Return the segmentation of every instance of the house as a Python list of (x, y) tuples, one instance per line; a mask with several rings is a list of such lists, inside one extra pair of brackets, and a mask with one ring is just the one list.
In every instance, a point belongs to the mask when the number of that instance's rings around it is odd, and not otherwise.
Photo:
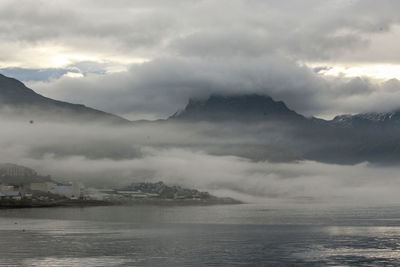
[(21, 193), (18, 191), (0, 191), (0, 199), (3, 200), (21, 200), (22, 198)]
[(14, 186), (10, 185), (6, 185), (2, 184), (0, 186), (0, 190), (4, 192), (10, 191), (14, 191)]

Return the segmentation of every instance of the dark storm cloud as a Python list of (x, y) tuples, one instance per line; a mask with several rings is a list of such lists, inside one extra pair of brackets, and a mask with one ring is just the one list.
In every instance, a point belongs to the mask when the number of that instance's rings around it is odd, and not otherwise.
[(57, 1), (41, 1), (37, 2), (23, 1), (18, 5), (11, 1), (4, 1), (0, 10), (0, 38), (7, 42), (22, 42), (21, 46), (31, 46), (49, 43), (57, 45), (79, 53), (86, 53), (91, 51), (108, 54), (117, 53), (128, 53), (139, 50), (143, 53), (152, 47), (160, 44), (175, 20), (161, 9), (141, 9), (137, 10), (133, 7), (117, 6), (112, 10), (93, 2), (82, 3), (78, 1), (63, 2)]
[[(340, 0), (324, 1), (170, 1), (167, 6), (163, 1), (89, 1), (43, 1), (38, 2), (24, 1), (18, 6), (12, 1), (4, 1), (0, 10), (0, 46), (5, 53), (0, 57), (3, 62), (22, 62), (30, 53), (27, 48), (45, 45), (49, 51), (53, 45), (62, 53), (83, 55), (88, 54), (101, 61), (114, 60), (127, 63), (138, 58), (149, 59), (148, 63), (132, 66), (128, 71), (119, 73), (108, 73), (102, 76), (85, 73), (85, 78), (75, 80), (65, 77), (50, 83), (29, 83), (32, 87), (47, 96), (74, 102), (83, 103), (104, 110), (134, 117), (166, 117), (184, 106), (189, 97), (203, 97), (211, 93), (239, 93), (256, 92), (270, 95), (279, 100), (283, 100), (292, 108), (306, 115), (330, 115), (341, 113), (380, 110), (399, 107), (394, 100), (400, 99), (393, 83), (390, 90), (386, 90), (386, 85), (361, 77), (354, 80), (342, 79), (324, 79), (302, 63), (325, 60), (324, 66), (330, 62), (383, 62), (400, 63), (398, 49), (391, 45), (400, 20), (398, 1), (344, 1)], [(379, 106), (386, 100), (390, 100), (390, 105)], [(83, 64), (75, 60), (76, 67)]]
[[(80, 102), (112, 112), (120, 113), (157, 113), (166, 116), (173, 114), (177, 109), (183, 108), (190, 97), (206, 97), (211, 93), (231, 94), (254, 93), (269, 94), (278, 99), (293, 100), (288, 102), (291, 107), (305, 112), (318, 107), (318, 102), (311, 103), (310, 99), (318, 88), (324, 86), (325, 81), (313, 75), (312, 71), (305, 67), (300, 67), (290, 61), (274, 57), (243, 60), (239, 58), (224, 61), (214, 60), (206, 60), (194, 58), (168, 58), (160, 59), (139, 65), (132, 66), (128, 72), (109, 74), (105, 76), (90, 75), (83, 79), (73, 79), (66, 77), (52, 83), (32, 83), (31, 87), (48, 96), (69, 101)], [(95, 94), (97, 98), (90, 98)]]
[(219, 56), (240, 54), (256, 56), (277, 51), (295, 57), (308, 60), (337, 57), (338, 53), (350, 56), (353, 49), (359, 49), (368, 44), (368, 34), (386, 32), (390, 30), (391, 26), (399, 22), (398, 1), (298, 1), (170, 1), (167, 6), (163, 1), (113, 1), (111, 5), (106, 1), (45, 1), (20, 1), (17, 6), (14, 1), (5, 1), (1, 4), (0, 15), (1, 28), (0, 35), (4, 41), (18, 41), (28, 44), (48, 41), (82, 51), (93, 50), (125, 53), (140, 52), (151, 57), (174, 53), (189, 55), (210, 55)]
[(388, 111), (399, 107), (400, 99), (400, 82), (393, 80), (383, 83), (378, 83), (366, 78), (358, 78), (346, 79), (337, 78), (326, 80), (307, 67), (301, 66), (292, 61), (276, 57), (263, 57), (263, 58), (243, 60), (239, 58), (222, 61), (191, 58), (167, 58), (155, 60), (144, 64), (132, 66), (128, 72), (124, 72), (105, 75), (89, 75), (81, 79), (77, 79), (65, 77), (51, 83), (30, 83), (31, 87), (47, 96), (72, 102), (83, 103), (91, 106), (127, 116), (134, 119), (141, 118), (165, 118), (183, 108), (190, 97), (203, 98), (213, 93), (228, 94), (258, 93), (272, 96), (275, 100), (283, 100), (291, 108), (307, 116), (320, 115), (331, 117), (337, 114), (376, 111)]

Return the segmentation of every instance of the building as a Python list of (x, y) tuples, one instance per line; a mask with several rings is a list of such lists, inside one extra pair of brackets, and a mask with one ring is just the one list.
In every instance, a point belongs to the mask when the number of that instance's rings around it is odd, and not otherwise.
[(78, 199), (81, 197), (80, 184), (76, 182), (74, 182), (68, 185), (57, 185), (55, 186), (49, 191), (50, 193), (66, 197), (72, 199)]
[(0, 191), (6, 192), (9, 191), (14, 191), (14, 186), (10, 185), (5, 185), (1, 184), (0, 187)]
[(18, 191), (0, 191), (0, 199), (3, 200), (21, 200), (22, 198), (21, 193)]
[(93, 188), (87, 188), (84, 193), (85, 196), (89, 199), (100, 200), (104, 200), (110, 198), (110, 196), (112, 196), (114, 192), (114, 190), (109, 190), (103, 189), (105, 190)]
[(133, 198), (148, 198), (148, 195), (145, 193), (138, 191), (127, 191), (121, 190), (123, 191), (117, 191), (116, 193), (123, 196)]
[(81, 196), (81, 184), (77, 182), (72, 182), (72, 186), (73, 194), (76, 198), (80, 198)]
[(58, 184), (51, 182), (41, 182), (39, 183), (31, 183), (29, 187), (32, 191), (50, 192), (52, 188), (56, 186)]

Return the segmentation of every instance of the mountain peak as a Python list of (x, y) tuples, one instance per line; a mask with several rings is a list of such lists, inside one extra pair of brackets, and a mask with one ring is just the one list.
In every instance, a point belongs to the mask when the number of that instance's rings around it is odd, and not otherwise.
[(37, 101), (41, 96), (37, 94), (32, 90), (28, 88), (20, 81), (13, 78), (7, 77), (1, 74), (0, 75), (0, 103), (7, 104), (23, 104), (35, 100)]
[(37, 119), (63, 121), (101, 121), (121, 123), (130, 122), (118, 116), (94, 109), (85, 106), (80, 104), (75, 104), (51, 99), (38, 94), (31, 89), (27, 87), (21, 82), (15, 79), (0, 74), (0, 112), (7, 116), (15, 116), (37, 121)]
[(352, 115), (341, 115), (337, 116), (332, 120), (330, 122), (333, 126), (342, 128), (361, 129), (370, 129), (389, 130), (391, 131), (395, 129), (397, 130), (400, 129), (400, 111), (398, 110), (387, 112), (373, 112), (363, 113)]
[(171, 117), (174, 118), (189, 120), (254, 120), (271, 119), (284, 117), (289, 118), (300, 117), (302, 116), (289, 109), (282, 101), (275, 101), (269, 96), (254, 94), (246, 94), (244, 95), (235, 95), (231, 96), (217, 95), (212, 95), (205, 99), (190, 99), (184, 110), (176, 113)]

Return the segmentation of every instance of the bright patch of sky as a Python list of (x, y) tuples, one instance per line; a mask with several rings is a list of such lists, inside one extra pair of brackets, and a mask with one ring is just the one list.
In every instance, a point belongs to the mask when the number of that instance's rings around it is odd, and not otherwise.
[(315, 64), (308, 64), (313, 68), (320, 74), (325, 76), (344, 77), (350, 78), (357, 77), (366, 77), (376, 79), (388, 80), (393, 79), (400, 79), (400, 65), (384, 64), (361, 64), (355, 63), (352, 65), (343, 65), (339, 64), (335, 65)]

